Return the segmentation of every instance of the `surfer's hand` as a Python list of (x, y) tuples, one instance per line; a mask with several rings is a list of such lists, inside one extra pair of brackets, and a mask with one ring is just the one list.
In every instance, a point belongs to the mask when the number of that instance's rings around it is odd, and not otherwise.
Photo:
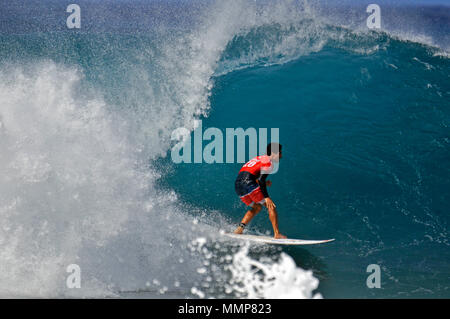
[(274, 202), (268, 197), (265, 199), (266, 205), (266, 207), (269, 209), (274, 209), (276, 206)]
[(272, 184), (273, 183), (269, 180), (267, 181), (266, 182), (266, 186), (271, 186)]

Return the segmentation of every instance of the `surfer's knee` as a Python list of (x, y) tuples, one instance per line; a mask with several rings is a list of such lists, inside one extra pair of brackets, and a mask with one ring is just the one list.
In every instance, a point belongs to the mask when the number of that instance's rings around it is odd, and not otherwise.
[(255, 203), (252, 208), (252, 212), (256, 214), (260, 212), (262, 208), (262, 205), (260, 204)]

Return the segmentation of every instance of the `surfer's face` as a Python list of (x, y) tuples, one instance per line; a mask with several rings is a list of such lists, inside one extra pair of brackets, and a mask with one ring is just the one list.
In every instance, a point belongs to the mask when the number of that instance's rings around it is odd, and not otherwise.
[(279, 153), (275, 153), (271, 155), (272, 157), (272, 161), (276, 162), (280, 162), (279, 161), (282, 157), (282, 152), (280, 151)]

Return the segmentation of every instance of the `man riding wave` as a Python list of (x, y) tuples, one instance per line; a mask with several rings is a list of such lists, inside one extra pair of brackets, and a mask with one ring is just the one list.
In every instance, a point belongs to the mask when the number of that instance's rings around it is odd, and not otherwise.
[(276, 205), (269, 196), (267, 190), (267, 186), (271, 186), (271, 181), (267, 180), (268, 175), (272, 173), (274, 167), (273, 163), (278, 163), (282, 157), (281, 146), (279, 143), (270, 143), (267, 147), (266, 155), (258, 156), (247, 162), (240, 170), (235, 182), (235, 191), (240, 198), (246, 205), (252, 208), (247, 211), (240, 224), (234, 232), (236, 234), (242, 234), (246, 225), (261, 211), (263, 204), (268, 210), (270, 219), (274, 232), (274, 239), (288, 238), (279, 232)]

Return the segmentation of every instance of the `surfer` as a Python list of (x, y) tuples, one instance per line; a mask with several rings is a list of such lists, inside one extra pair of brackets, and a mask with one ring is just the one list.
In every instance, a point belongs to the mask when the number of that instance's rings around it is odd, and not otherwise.
[(274, 238), (278, 239), (287, 238), (279, 232), (276, 206), (269, 196), (267, 190), (267, 186), (271, 186), (272, 183), (266, 179), (273, 169), (273, 163), (277, 163), (282, 157), (281, 143), (270, 143), (267, 147), (266, 155), (258, 156), (250, 160), (243, 166), (239, 172), (235, 182), (235, 191), (240, 198), (246, 205), (252, 208), (247, 211), (240, 224), (234, 232), (236, 234), (242, 234), (246, 226), (260, 211), (263, 205), (268, 209), (270, 219), (274, 232)]

